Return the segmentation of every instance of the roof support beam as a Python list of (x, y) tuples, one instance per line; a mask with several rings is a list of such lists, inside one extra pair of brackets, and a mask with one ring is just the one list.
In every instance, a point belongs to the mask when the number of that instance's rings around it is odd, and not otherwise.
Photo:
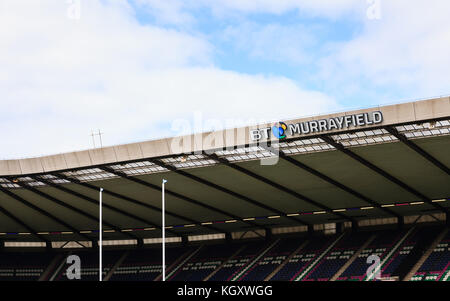
[(408, 139), (405, 135), (401, 133), (395, 128), (390, 126), (386, 126), (385, 129), (387, 131), (401, 141), (402, 143), (406, 145), (424, 158), (443, 171), (448, 175), (450, 175), (450, 169), (441, 162), (428, 153), (412, 141)]
[[(99, 201), (87, 196), (80, 193), (67, 188), (56, 184), (50, 181), (46, 180), (41, 177), (36, 177), (32, 176), (30, 177), (47, 185), (53, 187), (58, 190), (87, 201), (95, 205), (99, 206)], [(146, 225), (157, 228), (161, 230), (163, 229), (152, 222), (135, 215), (122, 210), (118, 208), (108, 204), (103, 201), (103, 207), (138, 221)], [(176, 235), (174, 231), (166, 230), (170, 233)], [(105, 190), (102, 191), (105, 193)]]
[[(245, 201), (251, 204), (269, 211), (282, 215), (286, 215), (286, 213), (252, 199), (243, 195), (230, 190), (226, 188), (186, 172), (178, 169), (171, 165), (166, 164), (160, 160), (151, 160), (151, 162), (155, 164), (165, 168), (190, 179), (194, 181), (215, 189)], [(308, 223), (298, 218), (292, 217), (286, 217), (292, 220), (303, 225), (308, 225)]]
[[(318, 177), (330, 184), (335, 186), (348, 193), (366, 202), (371, 205), (384, 211), (390, 215), (394, 216), (400, 219), (402, 216), (387, 208), (381, 207), (381, 204), (380, 204), (366, 196), (343, 184), (314, 169), (299, 161), (286, 155), (282, 150), (278, 150), (279, 157), (288, 162), (308, 172), (313, 175)], [(272, 152), (272, 149), (268, 147), (265, 147), (267, 150)]]
[[(80, 209), (66, 203), (37, 189), (26, 184), (19, 182), (15, 183), (21, 186), (21, 187), (30, 191), (38, 195), (59, 205), (77, 213), (81, 215), (98, 223), (99, 223), (99, 218), (96, 217)], [(116, 226), (108, 222), (106, 222), (103, 218), (103, 224), (104, 224), (119, 233), (121, 233), (133, 239), (137, 239), (137, 237), (136, 236), (132, 234), (127, 232), (123, 232)]]
[[(242, 218), (233, 214), (198, 201), (191, 198), (167, 189), (165, 189), (165, 193), (181, 199), (188, 202), (221, 214), (230, 217), (234, 219), (241, 220)], [(118, 176), (150, 188), (161, 192), (161, 187), (134, 177), (129, 176), (123, 172), (117, 171), (109, 167), (104, 166), (99, 168), (110, 173), (114, 174)], [(261, 228), (261, 226), (257, 224), (247, 221), (244, 222), (248, 224), (255, 227)]]
[(50, 219), (72, 231), (76, 234), (85, 239), (90, 240), (91, 240), (91, 238), (81, 233), (79, 233), (79, 230), (74, 227), (66, 222), (58, 218), (50, 213), (35, 205), (29, 202), (21, 197), (10, 191), (0, 186), (0, 191), (24, 205), (36, 211)]
[(306, 202), (330, 213), (342, 218), (353, 222), (354, 220), (353, 218), (337, 212), (333, 212), (332, 209), (311, 199), (284, 186), (274, 182), (266, 178), (256, 174), (238, 165), (234, 164), (223, 158), (221, 158), (215, 154), (204, 154), (211, 159), (221, 163), (238, 171), (273, 187), (277, 189), (287, 193), (297, 198), (298, 199)]
[[(108, 194), (112, 196), (129, 202), (138, 205), (142, 206), (148, 209), (156, 211), (160, 213), (163, 211), (157, 207), (132, 198), (112, 191), (104, 188), (103, 193)], [(93, 185), (85, 182), (81, 182), (80, 180), (66, 176), (62, 174), (58, 173), (52, 174), (57, 177), (71, 182), (92, 190), (98, 191), (99, 187)], [(184, 220), (194, 224), (200, 224), (200, 222), (184, 216), (165, 210), (166, 215), (172, 216), (176, 218)], [(223, 231), (215, 227), (209, 226), (204, 226), (212, 230), (222, 233)], [(162, 228), (158, 227), (160, 229)]]
[(424, 195), (408, 185), (380, 168), (376, 166), (360, 156), (345, 147), (330, 137), (325, 135), (320, 137), (323, 140), (334, 147), (338, 150), (357, 161), (363, 165), (377, 173), (392, 182), (396, 184), (405, 190), (416, 196), (423, 201), (431, 205), (437, 209), (443, 212), (447, 212), (447, 209), (433, 202), (428, 198)]

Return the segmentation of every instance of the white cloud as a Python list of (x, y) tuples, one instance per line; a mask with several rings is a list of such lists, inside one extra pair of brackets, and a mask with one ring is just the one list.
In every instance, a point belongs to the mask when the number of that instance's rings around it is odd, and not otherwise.
[(170, 129), (170, 122), (176, 118), (192, 118), (192, 112), (201, 111), (205, 119), (215, 118), (266, 119), (289, 117), (294, 111), (302, 115), (326, 111), (337, 108), (335, 102), (323, 94), (303, 89), (290, 80), (280, 77), (253, 76), (217, 69), (212, 63), (213, 47), (203, 39), (177, 31), (139, 24), (135, 19), (134, 12), (126, 1), (82, 1), (81, 20), (72, 20), (67, 17), (67, 3), (58, 0), (46, 1), (44, 5), (35, 1), (10, 0), (2, 2), (3, 6), (0, 12), (0, 119), (2, 147), (0, 157), (12, 158), (69, 151), (90, 147), (90, 131), (100, 128), (105, 134), (103, 140), (105, 144), (116, 144), (173, 134)]
[(321, 60), (322, 74), (322, 80), (326, 79), (338, 89), (343, 89), (342, 85), (350, 86), (352, 81), (365, 82), (381, 91), (387, 88), (400, 90), (416, 97), (437, 95), (450, 92), (448, 85), (450, 81), (450, 75), (448, 71), (450, 63), (450, 20), (447, 15), (450, 10), (450, 2), (438, 0), (424, 1), (415, 1), (398, 0), (394, 1), (382, 1), (381, 20), (365, 20), (364, 31), (351, 40), (331, 47), (331, 54)]

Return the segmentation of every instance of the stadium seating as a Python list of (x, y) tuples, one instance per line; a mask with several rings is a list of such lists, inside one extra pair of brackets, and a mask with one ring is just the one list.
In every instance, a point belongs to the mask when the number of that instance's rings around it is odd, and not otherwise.
[(2, 252), (0, 258), (0, 281), (33, 281), (38, 280), (54, 256), (54, 254), (45, 252)]
[(337, 243), (315, 267), (311, 271), (303, 280), (309, 280), (326, 281), (336, 274), (337, 272), (353, 255), (370, 237), (373, 233), (366, 233), (352, 233), (347, 235)]
[[(398, 269), (405, 260), (412, 255), (413, 252), (419, 252), (423, 251), (422, 247), (430, 246), (429, 245), (434, 237), (439, 233), (439, 229), (436, 227), (427, 227), (425, 228), (419, 228), (414, 231), (406, 238), (404, 242), (386, 263), (382, 267), (381, 276), (385, 278), (393, 276), (398, 276), (399, 272)], [(412, 269), (412, 264), (406, 268)], [(416, 256), (418, 260), (421, 256)]]
[[(152, 281), (162, 273), (162, 256), (161, 249), (157, 248), (150, 248), (146, 249), (131, 250), (126, 258), (118, 268), (114, 272), (111, 281)], [(193, 252), (195, 248), (191, 247), (170, 247), (166, 249), (166, 270), (176, 261)], [(168, 274), (171, 271), (167, 270)]]
[[(450, 233), (442, 225), (411, 228), (356, 232), (348, 231), (344, 233), (329, 235), (308, 235), (304, 233), (297, 236), (278, 237), (268, 240), (257, 239), (231, 241), (233, 242), (213, 241), (184, 245), (168, 245), (166, 249), (166, 279), (170, 281), (265, 281), (327, 281), (332, 278), (341, 281), (355, 281), (372, 280), (366, 273), (370, 265), (366, 262), (369, 255), (378, 255), (381, 260), (381, 277), (386, 278), (395, 276), (400, 279), (414, 271), (420, 258), (424, 258), (421, 266), (411, 279), (413, 281), (450, 281)], [(67, 281), (66, 271), (69, 265), (65, 262), (68, 255), (79, 255), (81, 262), (81, 281), (98, 281), (99, 255), (97, 250), (88, 248), (69, 250), (61, 249), (50, 252), (44, 250), (21, 252), (3, 249), (0, 254), (0, 281), (15, 280), (44, 280)], [(113, 281), (150, 281), (161, 280), (161, 249), (157, 246), (145, 246), (141, 248), (103, 249), (103, 279)], [(430, 249), (433, 241), (437, 245), (429, 256), (425, 251)]]
[(269, 243), (265, 241), (259, 241), (255, 242), (247, 243), (240, 252), (230, 259), (223, 265), (221, 269), (216, 272), (209, 280), (214, 281), (226, 281), (233, 280), (233, 278), (253, 260), (257, 257), (259, 253), (266, 249), (269, 245)]
[(324, 252), (327, 248), (336, 238), (335, 236), (328, 236), (326, 237), (317, 237), (313, 238), (309, 241), (305, 247), (295, 254), (283, 268), (271, 278), (271, 280), (286, 281), (292, 281), (296, 279), (302, 271), (312, 263), (319, 256)]
[(448, 231), (446, 236), (442, 240), (436, 247), (431, 254), (425, 261), (419, 269), (417, 273), (412, 277), (411, 281), (450, 281), (450, 231)]
[(379, 256), (382, 262), (388, 255), (393, 248), (398, 247), (400, 240), (407, 234), (407, 230), (389, 230), (387, 231), (382, 231), (378, 232), (376, 237), (358, 256), (355, 260), (344, 272), (338, 279), (339, 280), (361, 281), (365, 279), (367, 270), (369, 268), (370, 264), (367, 263), (367, 258), (371, 255), (375, 255)]
[(294, 237), (296, 238), (288, 238), (282, 239), (261, 259), (253, 266), (253, 268), (248, 270), (240, 280), (251, 281), (261, 281), (263, 280), (280, 265), (284, 262), (286, 258), (298, 248), (306, 240), (303, 238)]
[(201, 250), (186, 263), (168, 280), (173, 281), (200, 281), (204, 279), (223, 263), (226, 260), (231, 256), (243, 246), (243, 244), (232, 244), (228, 247), (224, 248), (222, 244), (217, 245), (208, 245), (204, 246)]
[[(69, 253), (72, 255), (76, 255), (80, 257), (81, 271), (81, 277), (80, 281), (97, 281), (99, 278), (99, 256), (98, 252), (86, 251), (82, 250)], [(110, 250), (108, 251), (104, 250), (102, 258), (102, 269), (103, 277), (105, 277), (114, 264), (118, 261), (120, 257), (124, 252), (120, 250)], [(69, 264), (65, 263), (55, 279), (57, 281), (65, 281), (69, 280), (66, 275), (66, 271)]]

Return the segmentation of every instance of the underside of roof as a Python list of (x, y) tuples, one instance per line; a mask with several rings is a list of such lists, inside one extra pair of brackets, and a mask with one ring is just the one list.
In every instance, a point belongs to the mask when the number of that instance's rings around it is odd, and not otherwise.
[(325, 133), (304, 137), (292, 137), (267, 144), (252, 143), (238, 146), (227, 150), (222, 149), (148, 158), (39, 173), (0, 176), (0, 240), (42, 241), (94, 240), (98, 238), (99, 220), (99, 189), (103, 187), (103, 240), (161, 238), (161, 181), (166, 178), (166, 236), (195, 235), (341, 222), (357, 222), (365, 219), (391, 217), (401, 218), (405, 216), (448, 212), (450, 205), (450, 117), (445, 117), (338, 132), (330, 134)]

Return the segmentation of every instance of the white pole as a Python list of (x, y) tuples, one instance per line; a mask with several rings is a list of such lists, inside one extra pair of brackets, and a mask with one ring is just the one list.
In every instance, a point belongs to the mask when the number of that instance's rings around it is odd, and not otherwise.
[(99, 281), (102, 281), (102, 231), (102, 196), (103, 188), (100, 188), (99, 203)]
[(165, 183), (167, 183), (167, 180), (163, 179), (162, 182), (162, 281), (164, 281), (166, 280), (165, 273)]

